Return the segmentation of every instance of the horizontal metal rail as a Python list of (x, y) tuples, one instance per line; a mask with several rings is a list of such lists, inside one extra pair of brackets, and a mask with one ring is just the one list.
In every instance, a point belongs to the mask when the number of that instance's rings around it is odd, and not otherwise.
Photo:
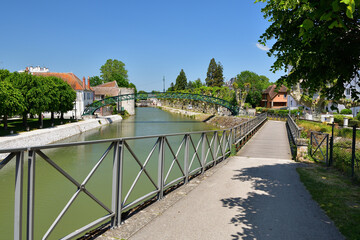
[(295, 146), (297, 146), (298, 142), (299, 137), (300, 139), (301, 133), (301, 129), (295, 122), (292, 117), (288, 114), (287, 117), (287, 121), (286, 121), (288, 129), (289, 129), (290, 134), (290, 138)]
[[(83, 193), (106, 211), (106, 215), (102, 216), (73, 232), (67, 234), (61, 239), (71, 239), (85, 232), (106, 221), (110, 220), (111, 226), (116, 227), (122, 223), (122, 213), (154, 197), (161, 199), (164, 195), (165, 190), (182, 182), (186, 184), (192, 176), (202, 173), (209, 167), (215, 165), (229, 156), (234, 145), (243, 144), (266, 120), (266, 114), (262, 114), (237, 126), (223, 130), (217, 130), (182, 133), (167, 134), (139, 137), (131, 137), (73, 143), (57, 144), (25, 148), (1, 149), (0, 153), (8, 153), (7, 157), (0, 162), (0, 170), (12, 160), (16, 161), (14, 220), (14, 239), (22, 239), (23, 220), (23, 185), (27, 179), (28, 189), (27, 187), (26, 239), (34, 240), (34, 197), (36, 185), (35, 176), (36, 163), (43, 160), (66, 180), (75, 185), (76, 189), (58, 216), (54, 216), (54, 221), (41, 239), (48, 239), (52, 233), (79, 195)], [(61, 167), (55, 161), (45, 154), (43, 150), (97, 144), (108, 144), (106, 149), (87, 175), (82, 181), (78, 181)], [(111, 207), (102, 202), (87, 188), (87, 184), (96, 173), (100, 166), (110, 158), (105, 158), (113, 152), (112, 163), (112, 176), (111, 197)], [(140, 169), (134, 176), (133, 182), (125, 189), (123, 182), (124, 178), (124, 161), (133, 161)], [(145, 139), (153, 140), (153, 144), (145, 159), (141, 158), (129, 142), (144, 140)], [(138, 184), (141, 176), (148, 180), (152, 189), (133, 200), (134, 190)], [(150, 159), (157, 156), (157, 177), (151, 176), (148, 167)], [(28, 152), (28, 178), (23, 180), (24, 172), (24, 156)], [(171, 172), (176, 170), (180, 175), (171, 176)], [(175, 142), (168, 139), (175, 136), (179, 137)], [(165, 169), (165, 162), (169, 166)]]

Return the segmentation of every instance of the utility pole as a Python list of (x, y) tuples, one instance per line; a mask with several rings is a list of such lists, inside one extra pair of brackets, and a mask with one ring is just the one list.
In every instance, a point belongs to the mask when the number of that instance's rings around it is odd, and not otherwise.
[(163, 75), (163, 92), (165, 92), (165, 77)]

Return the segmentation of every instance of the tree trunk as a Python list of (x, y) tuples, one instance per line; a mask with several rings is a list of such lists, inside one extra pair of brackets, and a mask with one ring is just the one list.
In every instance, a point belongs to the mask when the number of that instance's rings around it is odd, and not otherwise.
[(28, 127), (27, 118), (27, 113), (24, 113), (23, 116), (23, 125), (25, 128)]
[(38, 117), (39, 121), (38, 120), (39, 124), (39, 127), (42, 128), (43, 128), (43, 116), (41, 112), (40, 112)]
[(61, 117), (60, 117), (62, 121), (64, 119), (64, 115), (63, 114), (65, 113), (61, 112)]
[(8, 127), (7, 120), (8, 116), (6, 114), (3, 116), (4, 128), (6, 131)]
[(54, 123), (54, 112), (52, 110), (51, 115), (51, 122)]

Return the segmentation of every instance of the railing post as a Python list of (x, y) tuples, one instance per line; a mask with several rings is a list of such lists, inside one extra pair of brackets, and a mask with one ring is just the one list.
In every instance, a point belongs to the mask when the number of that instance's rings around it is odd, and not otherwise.
[(23, 192), (23, 174), (24, 156), (24, 152), (20, 152), (16, 154), (16, 160), (15, 181), (15, 193), (14, 214), (14, 240), (21, 240), (22, 238), (22, 214)]
[(164, 150), (164, 146), (165, 138), (163, 137), (159, 137), (159, 149), (158, 168), (158, 191), (159, 189), (158, 196), (158, 200), (162, 199), (163, 198), (164, 188)]
[(224, 160), (226, 155), (226, 143), (227, 139), (226, 136), (226, 132), (224, 129), (223, 133), (223, 137), (222, 135), (223, 140), (222, 147), (223, 151), (222, 149), (222, 160)]
[(332, 124), (332, 134), (330, 140), (330, 153), (329, 166), (331, 166), (333, 161), (333, 149), (334, 133), (334, 121)]
[(206, 152), (205, 146), (206, 148), (206, 133), (202, 133), (201, 137), (202, 139), (202, 143), (201, 158), (201, 165), (202, 171), (201, 173), (203, 174), (205, 170), (205, 164), (206, 158), (205, 160), (206, 155), (205, 151)]
[[(310, 132), (310, 155), (312, 158), (312, 152), (313, 140), (312, 142), (313, 138), (313, 132)], [(294, 144), (296, 145), (296, 141)]]
[(216, 165), (217, 155), (217, 138), (218, 132), (216, 132), (218, 131), (214, 132), (214, 144), (213, 149), (214, 147), (214, 154), (213, 156), (214, 160), (213, 158), (214, 165)]
[(326, 162), (327, 166), (330, 166), (329, 158), (328, 154), (329, 148), (329, 134), (327, 135), (326, 146)]
[(184, 160), (184, 166), (185, 180), (185, 184), (188, 183), (189, 177), (189, 143), (190, 145), (189, 135), (187, 134), (185, 134), (185, 143)]
[(355, 159), (356, 143), (356, 129), (357, 125), (355, 123), (353, 126), (352, 146), (352, 151), (351, 168), (351, 177), (354, 177)]
[(31, 150), (28, 154), (28, 185), (27, 206), (27, 240), (31, 240), (34, 239), (34, 213), (35, 183), (35, 162), (36, 156), (35, 152)]
[(113, 170), (112, 193), (112, 210), (115, 214), (111, 221), (111, 227), (114, 228), (120, 225), (122, 220), (121, 218), (122, 206), (122, 191), (123, 169), (123, 156), (124, 148), (123, 141), (117, 141), (114, 145), (114, 149)]

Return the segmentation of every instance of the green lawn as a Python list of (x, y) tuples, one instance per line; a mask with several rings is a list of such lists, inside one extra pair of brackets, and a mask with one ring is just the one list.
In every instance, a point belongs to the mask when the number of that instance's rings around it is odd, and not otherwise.
[[(2, 121), (0, 123), (0, 136), (4, 136), (9, 135), (11, 134), (11, 130), (14, 134), (21, 132), (23, 132), (27, 131), (25, 127), (23, 125), (22, 119), (15, 119), (13, 120), (8, 120), (8, 129), (4, 131), (4, 125)], [(38, 119), (28, 119), (28, 126), (30, 131), (32, 130), (39, 129), (39, 126)], [(71, 122), (75, 122), (75, 120), (65, 119), (66, 120), (55, 119), (54, 122), (54, 126), (64, 124)], [(43, 123), (43, 128), (47, 128), (52, 126), (52, 122), (50, 118), (44, 118)]]
[(297, 168), (301, 180), (309, 191), (313, 198), (333, 221), (342, 234), (348, 239), (360, 239), (360, 184), (354, 182), (350, 179), (344, 176), (338, 171), (335, 169), (325, 167), (311, 164), (312, 167)]

